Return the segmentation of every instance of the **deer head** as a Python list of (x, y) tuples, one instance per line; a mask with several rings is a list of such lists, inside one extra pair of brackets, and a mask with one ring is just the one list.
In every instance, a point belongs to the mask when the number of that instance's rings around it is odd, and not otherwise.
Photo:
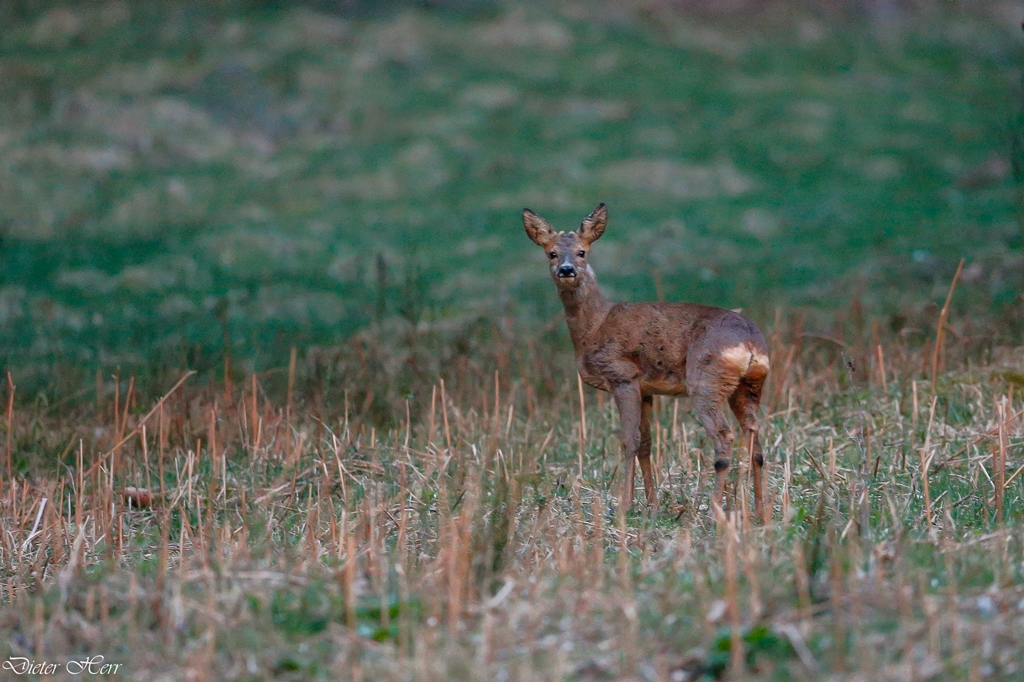
[(580, 229), (576, 232), (555, 232), (545, 220), (529, 209), (523, 209), (523, 219), (526, 232), (533, 242), (544, 249), (549, 261), (551, 275), (559, 289), (578, 289), (589, 279), (594, 279), (594, 274), (587, 262), (592, 243), (602, 236), (607, 223), (607, 209), (602, 202), (582, 221)]

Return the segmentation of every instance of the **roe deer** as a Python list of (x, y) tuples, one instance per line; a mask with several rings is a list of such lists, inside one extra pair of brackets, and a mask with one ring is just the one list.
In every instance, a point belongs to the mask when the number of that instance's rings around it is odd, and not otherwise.
[(657, 503), (651, 460), (650, 418), (654, 395), (691, 396), (696, 413), (714, 445), (716, 481), (710, 509), (720, 508), (735, 438), (723, 412), (726, 400), (740, 424), (751, 457), (756, 515), (762, 519), (762, 451), (758, 436), (757, 411), (769, 364), (766, 342), (756, 325), (736, 312), (711, 306), (683, 303), (611, 303), (602, 296), (588, 258), (592, 243), (603, 235), (607, 222), (607, 208), (601, 203), (582, 223), (578, 232), (555, 232), (545, 220), (528, 209), (522, 210), (525, 229), (532, 242), (544, 248), (550, 263), (550, 271), (564, 307), (579, 374), (588, 385), (613, 394), (621, 419), (625, 476), (620, 501), (628, 509), (633, 504), (634, 460), (639, 459), (647, 502), (652, 509)]

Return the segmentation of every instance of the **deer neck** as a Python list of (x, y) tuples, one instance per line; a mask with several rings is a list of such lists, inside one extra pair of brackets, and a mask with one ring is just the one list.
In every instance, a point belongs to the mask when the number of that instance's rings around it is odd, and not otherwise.
[(578, 288), (571, 290), (559, 290), (559, 295), (563, 303), (568, 327), (575, 351), (579, 353), (583, 341), (597, 328), (607, 315), (613, 304), (606, 300), (601, 293), (592, 270), (588, 270), (587, 277)]

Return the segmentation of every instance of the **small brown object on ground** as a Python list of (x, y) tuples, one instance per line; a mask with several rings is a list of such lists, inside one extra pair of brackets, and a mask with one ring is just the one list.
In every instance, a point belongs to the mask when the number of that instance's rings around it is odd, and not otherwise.
[(123, 492), (123, 499), (126, 506), (133, 509), (138, 509), (147, 508), (152, 505), (153, 496), (151, 491), (145, 488), (133, 487), (126, 487)]

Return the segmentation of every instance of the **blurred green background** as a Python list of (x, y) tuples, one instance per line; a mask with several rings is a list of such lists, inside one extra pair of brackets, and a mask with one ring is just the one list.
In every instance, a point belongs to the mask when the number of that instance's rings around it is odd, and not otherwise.
[(739, 307), (767, 328), (778, 309), (805, 314), (808, 326), (826, 328), (855, 304), (892, 332), (920, 341), (929, 333), (959, 258), (968, 259), (953, 321), (958, 332), (994, 343), (1019, 343), (1021, 328), (1021, 32), (1018, 2), (750, 2), (700, 3), (645, 0), (516, 2), (494, 0), (249, 2), (19, 2), (0, 4), (0, 358), (28, 388), (47, 385), (59, 369), (86, 377), (105, 368), (221, 367), (227, 345), (237, 365), (260, 370), (287, 363), (289, 349), (339, 344), (359, 330), (454, 327), (493, 317), (529, 329), (547, 324), (560, 310), (542, 256), (523, 234), (519, 209), (528, 205), (561, 229), (574, 229), (598, 201), (610, 205), (610, 226), (593, 257), (601, 284), (621, 300), (663, 298)]

